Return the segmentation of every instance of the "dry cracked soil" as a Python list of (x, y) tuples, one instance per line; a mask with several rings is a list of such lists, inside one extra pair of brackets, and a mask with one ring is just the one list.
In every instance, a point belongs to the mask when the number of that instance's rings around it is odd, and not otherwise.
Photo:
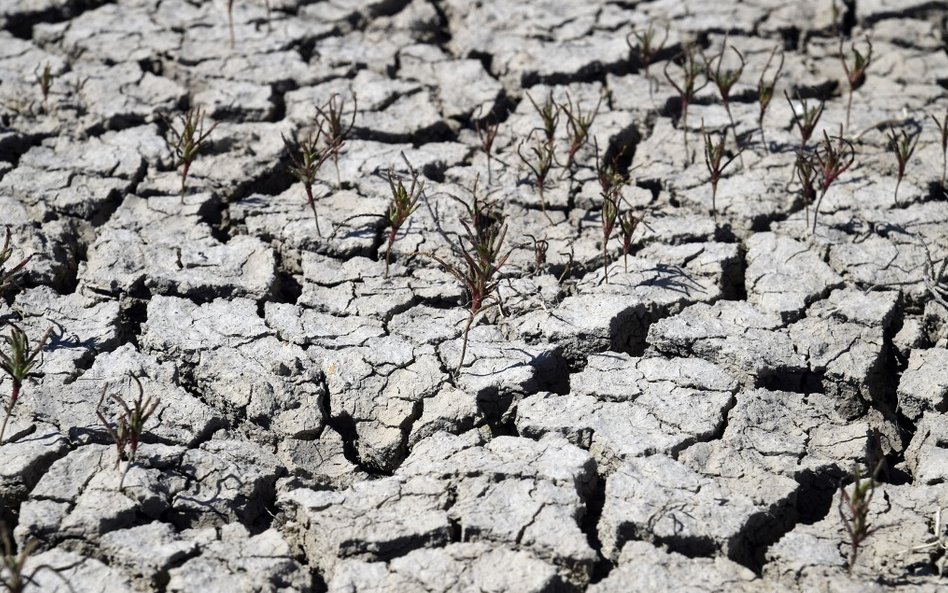
[[(0, 381), (7, 426), (0, 449), (0, 520), (8, 540), (0, 580), (12, 593), (489, 592), (944, 592), (948, 535), (948, 210), (944, 166), (948, 110), (948, 4), (943, 0), (590, 0), (233, 0), (169, 0), (0, 0), (0, 241), (10, 233), (0, 284), (0, 349), (12, 358), (21, 331), (36, 356), (26, 378), (7, 368)], [(194, 143), (175, 154), (187, 112), (192, 116)], [(299, 146), (314, 139), (310, 182)], [(151, 414), (136, 426), (138, 387)], [(391, 205), (401, 183), (401, 214)]]

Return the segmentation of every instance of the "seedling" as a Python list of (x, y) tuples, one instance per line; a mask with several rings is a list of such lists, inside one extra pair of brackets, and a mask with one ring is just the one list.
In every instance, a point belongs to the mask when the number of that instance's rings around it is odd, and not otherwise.
[(800, 151), (805, 151), (807, 143), (810, 139), (817, 125), (825, 107), (825, 102), (821, 100), (818, 105), (811, 108), (806, 100), (798, 96), (798, 100), (801, 105), (801, 112), (798, 114), (788, 93), (784, 90), (784, 95), (791, 109), (794, 124), (797, 128), (801, 137)]
[(890, 127), (889, 136), (889, 147), (894, 153), (898, 163), (898, 175), (894, 195), (895, 206), (898, 206), (898, 192), (900, 184), (904, 176), (907, 163), (916, 148), (919, 137), (917, 133), (910, 136), (905, 130), (900, 130), (899, 134), (896, 134), (895, 130)]
[(809, 223), (809, 205), (816, 199), (816, 187), (818, 172), (813, 163), (813, 160), (803, 153), (798, 151), (795, 163), (794, 173), (801, 184), (801, 191), (805, 208), (807, 226)]
[(567, 173), (571, 173), (577, 152), (587, 143), (591, 126), (595, 119), (601, 106), (605, 93), (601, 94), (593, 111), (584, 113), (578, 101), (575, 106), (567, 92), (567, 104), (561, 104), (560, 108), (567, 119), (566, 124), (568, 139), (568, 148), (566, 161), (564, 168)]
[(518, 144), (517, 151), (518, 156), (533, 175), (543, 214), (553, 223), (546, 210), (546, 203), (544, 195), (544, 189), (555, 160), (553, 143), (545, 140), (533, 129), (527, 139), (534, 143), (528, 148), (533, 157), (524, 155), (522, 149), (524, 141), (523, 140)]
[(940, 133), (940, 139), (943, 155), (943, 164), (941, 181), (941, 185), (944, 187), (946, 183), (946, 172), (948, 172), (948, 107), (947, 105), (945, 115), (942, 121), (940, 121), (933, 115), (930, 116), (936, 124)]
[(475, 121), (475, 130), (481, 143), (481, 147), (485, 154), (487, 160), (488, 186), (492, 181), (492, 173), (491, 166), (493, 145), (499, 130), (499, 124), (497, 123), (483, 125), (479, 122)]
[(706, 166), (709, 172), (712, 191), (712, 216), (716, 216), (716, 195), (718, 184), (724, 171), (740, 153), (737, 155), (727, 155), (726, 148), (726, 134), (722, 134), (717, 144), (713, 141), (711, 133), (704, 133), (704, 153)]
[(27, 334), (16, 325), (12, 324), (10, 335), (4, 337), (7, 345), (7, 352), (0, 351), (0, 369), (10, 377), (12, 382), (10, 395), (4, 410), (5, 414), (3, 422), (0, 426), (0, 444), (3, 444), (6, 427), (21, 393), (24, 381), (31, 375), (33, 370), (42, 363), (41, 353), (43, 348), (52, 335), (53, 330), (51, 326), (32, 349)]
[(455, 264), (449, 263), (436, 256), (430, 255), (461, 283), (469, 299), (468, 316), (463, 332), (462, 351), (454, 374), (459, 374), (465, 359), (470, 329), (477, 315), (499, 304), (496, 290), (499, 283), (496, 275), (506, 262), (511, 252), (503, 253), (503, 244), (507, 229), (506, 224), (483, 212), (476, 195), (476, 182), (475, 182), (473, 206), (467, 206), (471, 221), (460, 221), (465, 233), (458, 240), (457, 251), (461, 259), (461, 263)]
[(876, 475), (881, 465), (876, 468), (872, 476), (864, 480), (858, 467), (854, 471), (854, 481), (852, 494), (848, 493), (845, 488), (840, 487), (840, 500), (838, 508), (840, 516), (849, 538), (850, 548), (848, 559), (848, 572), (851, 576), (862, 543), (875, 532), (875, 528), (870, 528), (868, 520), (871, 502), (876, 486)]
[(597, 179), (600, 185), (602, 194), (616, 197), (622, 186), (629, 183), (628, 176), (623, 174), (619, 167), (618, 161), (619, 155), (615, 156), (607, 162), (603, 159), (600, 159), (600, 153), (598, 143), (594, 141), (596, 156), (596, 167)]
[(525, 93), (528, 99), (542, 120), (542, 130), (547, 143), (553, 144), (555, 140), (556, 129), (558, 125), (560, 114), (560, 106), (553, 101), (552, 92), (551, 90), (542, 107), (533, 100), (529, 93)]
[(948, 529), (943, 529), (945, 526), (942, 520), (942, 508), (938, 508), (934, 514), (931, 541), (921, 545), (913, 547), (900, 553), (912, 551), (919, 551), (933, 549), (936, 553), (940, 553), (941, 557), (939, 564), (937, 566), (939, 577), (944, 577), (948, 572), (948, 540)]
[(533, 275), (538, 275), (544, 272), (547, 261), (547, 254), (549, 246), (549, 242), (544, 239), (538, 239), (532, 234), (525, 235), (532, 240), (532, 248), (534, 255), (534, 270)]
[[(758, 81), (758, 95), (759, 111), (758, 122), (762, 143), (766, 148), (766, 139), (764, 134), (763, 121), (767, 110), (773, 98), (776, 85), (782, 71), (785, 60), (785, 56), (783, 51), (779, 46), (775, 46), (771, 53)], [(778, 51), (780, 56), (780, 61), (772, 77), (768, 79), (767, 74)]]
[(323, 130), (317, 129), (315, 136), (311, 133), (302, 141), (296, 139), (292, 141), (281, 135), (291, 163), (288, 169), (291, 175), (303, 184), (306, 195), (307, 202), (313, 213), (316, 226), (317, 234), (321, 236), (313, 189), (318, 172), (328, 157), (328, 152), (319, 146)]
[[(626, 42), (631, 52), (644, 72), (649, 84), (650, 100), (652, 97), (654, 82), (650, 75), (649, 70), (650, 65), (654, 62), (658, 54), (663, 50), (669, 34), (669, 29), (666, 24), (662, 40), (656, 44), (656, 30), (651, 22), (644, 31), (635, 30), (626, 37)], [(638, 43), (633, 45), (631, 39), (634, 35)]]
[(603, 202), (601, 213), (602, 245), (604, 283), (609, 284), (609, 268), (608, 246), (612, 236), (618, 217), (619, 211), (616, 193), (602, 194)]
[(29, 256), (13, 266), (8, 270), (6, 266), (13, 254), (13, 247), (10, 245), (11, 241), (11, 232), (8, 227), (5, 232), (5, 237), (3, 246), (0, 250), (0, 297), (2, 297), (6, 291), (14, 287), (19, 276), (32, 257), (33, 256)]
[(35, 80), (43, 98), (43, 107), (46, 108), (48, 102), (48, 98), (54, 78), (49, 64), (48, 62), (44, 64), (42, 73), (35, 73)]
[(868, 46), (865, 56), (856, 48), (855, 43), (851, 44), (850, 49), (853, 55), (853, 63), (850, 65), (843, 51), (843, 40), (840, 38), (839, 47), (839, 57), (842, 63), (846, 75), (849, 88), (846, 117), (846, 130), (849, 130), (852, 99), (854, 90), (860, 87), (864, 83), (866, 71), (871, 64), (873, 47), (868, 35), (865, 39)]
[(728, 116), (734, 136), (736, 147), (740, 148), (736, 125), (730, 107), (730, 94), (733, 87), (740, 79), (746, 65), (745, 59), (740, 51), (732, 45), (731, 49), (737, 56), (741, 65), (736, 69), (722, 69), (727, 46), (726, 40), (719, 53), (714, 56), (709, 60), (704, 56), (706, 74), (707, 78), (716, 86)]
[(25, 593), (28, 585), (38, 585), (34, 577), (42, 571), (49, 571), (56, 575), (71, 592), (76, 593), (68, 580), (60, 574), (60, 570), (46, 564), (41, 564), (34, 567), (29, 573), (25, 572), (27, 562), (39, 547), (39, 542), (35, 540), (28, 540), (17, 554), (9, 529), (4, 522), (0, 522), (0, 544), (2, 544), (2, 562), (0, 562), (0, 589), (6, 593)]
[(688, 150), (687, 120), (688, 108), (698, 92), (708, 84), (707, 80), (699, 86), (697, 80), (704, 70), (697, 62), (695, 57), (696, 49), (693, 44), (689, 44), (686, 49), (681, 55), (682, 62), (681, 66), (684, 80), (680, 84), (674, 81), (669, 73), (668, 67), (670, 62), (665, 64), (664, 74), (669, 83), (675, 88), (679, 95), (680, 101), (681, 123), (684, 136), (684, 144), (686, 155), (690, 154)]
[(418, 180), (418, 172), (412, 171), (411, 185), (407, 190), (400, 179), (396, 182), (391, 171), (388, 172), (388, 179), (392, 194), (392, 198), (387, 213), (387, 222), (389, 227), (385, 266), (385, 276), (388, 277), (393, 245), (398, 232), (402, 226), (417, 208), (424, 189), (424, 182)]
[(637, 216), (630, 210), (629, 210), (618, 216), (619, 229), (622, 245), (623, 264), (624, 272), (628, 273), (627, 257), (631, 249), (633, 236), (638, 227), (644, 220), (644, 216)]
[(824, 139), (821, 145), (812, 156), (815, 160), (815, 166), (818, 172), (818, 176), (821, 180), (820, 194), (815, 206), (812, 233), (816, 232), (817, 219), (822, 201), (832, 183), (854, 163), (855, 157), (855, 150), (852, 143), (841, 136), (835, 136), (832, 140), (824, 130)]
[(183, 203), (187, 179), (191, 165), (209, 136), (217, 126), (217, 121), (205, 130), (205, 114), (201, 109), (192, 107), (184, 114), (179, 116), (181, 131), (178, 130), (168, 122), (168, 126), (173, 138), (165, 141), (170, 149), (174, 154), (176, 159), (175, 168), (181, 167), (181, 185), (180, 196)]
[(117, 455), (115, 468), (118, 469), (122, 460), (126, 460), (125, 468), (121, 476), (118, 489), (122, 490), (125, 478), (131, 466), (135, 462), (142, 432), (146, 423), (160, 404), (160, 399), (152, 396), (145, 397), (143, 387), (139, 379), (132, 374), (131, 377), (137, 385), (138, 393), (134, 401), (130, 404), (116, 394), (112, 394), (108, 397), (122, 409), (114, 426), (106, 419), (102, 411), (102, 405), (106, 398), (106, 389), (104, 389), (96, 410), (96, 414), (115, 444)]
[(327, 148), (327, 153), (333, 159), (337, 180), (337, 187), (342, 187), (338, 163), (338, 156), (354, 126), (358, 106), (356, 94), (352, 93), (353, 106), (347, 122), (344, 113), (346, 108), (344, 99), (339, 94), (333, 94), (323, 106), (316, 106), (316, 122), (317, 126), (324, 136)]

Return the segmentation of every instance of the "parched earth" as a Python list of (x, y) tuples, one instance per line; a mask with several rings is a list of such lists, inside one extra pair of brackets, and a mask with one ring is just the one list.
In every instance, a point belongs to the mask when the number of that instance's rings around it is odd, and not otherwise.
[[(13, 410), (0, 451), (0, 514), (18, 551), (30, 545), (27, 592), (176, 593), (309, 592), (933, 592), (943, 590), (948, 538), (948, 219), (941, 124), (948, 115), (948, 4), (943, 0), (675, 1), (235, 0), (230, 28), (225, 0), (0, 0), (0, 233), (9, 229), (13, 250), (6, 269), (33, 255), (0, 304), (1, 334), (21, 328), (33, 344), (53, 331)], [(826, 103), (804, 154), (827, 159), (823, 133), (851, 141), (855, 162), (825, 191), (816, 227), (794, 166), (801, 141), (794, 114)], [(464, 226), (506, 232), (489, 308), (476, 315), (459, 371), (472, 295), (450, 272), (463, 270)], [(282, 137), (303, 139), (329, 107), (341, 108), (345, 144), (321, 166), (313, 189), (319, 229)], [(135, 463), (121, 462), (111, 437), (122, 409), (112, 395), (131, 403), (138, 392), (161, 403), (145, 424)], [(182, 168), (169, 144), (191, 107), (202, 109), (207, 132), (180, 195)], [(875, 470), (877, 481), (867, 510), (870, 529), (849, 572), (852, 512), (842, 502)], [(410, 189), (413, 170), (424, 191), (388, 253), (390, 178)], [(618, 223), (603, 248), (604, 193), (627, 215), (643, 217), (624, 256)], [(731, 156), (712, 200), (704, 131)], [(725, 104), (707, 76), (720, 59), (724, 72), (746, 63)], [(527, 161), (549, 145), (557, 155), (540, 195)], [(889, 135), (903, 132), (918, 141), (901, 177)], [(678, 97), (689, 47), (699, 74), (686, 112)], [(552, 144), (545, 144), (539, 112), (547, 101), (560, 113)], [(773, 100), (760, 121), (759, 88), (782, 64)], [(871, 43), (871, 60), (851, 93), (846, 71)], [(651, 61), (640, 51), (650, 26), (654, 34)], [(4, 374), (0, 392), (7, 410), (13, 382)]]

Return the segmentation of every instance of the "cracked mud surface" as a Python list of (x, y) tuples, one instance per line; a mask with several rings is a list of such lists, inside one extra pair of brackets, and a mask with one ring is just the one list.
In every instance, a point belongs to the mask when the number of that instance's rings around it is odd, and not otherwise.
[[(32, 254), (17, 285), (0, 297), (0, 333), (20, 327), (34, 341), (53, 327), (40, 364), (24, 383), (0, 449), (0, 514), (18, 548), (38, 542), (27, 568), (40, 569), (26, 591), (101, 593), (372, 592), (841, 592), (942, 590), (948, 499), (948, 286), (948, 208), (938, 119), (948, 112), (948, 2), (936, 1), (703, 1), (235, 0), (231, 30), (225, 0), (0, 0), (0, 233), (11, 232), (11, 265)], [(440, 262), (454, 260), (474, 192), (508, 231), (496, 294), (501, 304), (476, 316), (458, 372), (471, 297)], [(825, 191), (815, 232), (795, 171), (797, 97), (826, 104), (807, 150), (812, 154), (824, 131), (852, 139), (856, 163)], [(313, 188), (318, 228), (281, 137), (303, 138), (329, 100), (341, 101), (351, 128), (337, 157), (324, 162)], [(553, 141), (558, 161), (540, 195), (520, 156), (541, 133), (537, 109), (547, 98), (596, 117), (567, 172), (568, 128), (563, 112)], [(680, 52), (691, 42), (709, 58), (732, 45), (747, 63), (726, 108), (713, 84), (700, 88), (684, 115), (679, 104)], [(116, 463), (116, 449), (99, 415), (114, 421), (121, 407), (102, 393), (134, 399), (133, 375), (160, 404), (146, 425), (135, 464)], [(841, 487), (853, 493), (853, 471), (869, 472), (884, 458), (867, 518), (873, 528), (848, 575), (849, 539), (839, 509)], [(616, 194), (622, 211), (644, 216), (624, 258), (617, 230), (606, 245), (608, 276), (603, 267), (603, 197), (597, 165), (609, 159), (629, 180)], [(190, 168), (183, 197), (179, 165), (165, 140), (189, 107), (201, 107), (213, 128)], [(425, 183), (424, 197), (397, 235), (386, 271), (390, 175), (410, 186), (411, 166)], [(703, 131), (722, 133), (732, 161), (711, 197)], [(839, 37), (874, 56), (852, 96), (839, 55)], [(758, 81), (777, 47), (784, 63), (772, 102), (759, 124)], [(903, 129), (919, 137), (902, 180), (886, 133)], [(647, 69), (633, 48), (650, 23), (664, 44)], [(489, 158), (479, 135), (499, 123)], [(2, 376), (0, 392), (6, 406), (13, 381)], [(44, 98), (39, 81), (48, 65), (51, 84)]]

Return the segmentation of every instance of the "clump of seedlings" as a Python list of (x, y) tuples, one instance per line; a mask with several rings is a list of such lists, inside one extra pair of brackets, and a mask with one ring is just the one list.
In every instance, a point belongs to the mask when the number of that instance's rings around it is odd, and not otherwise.
[(48, 103), (48, 99), (54, 78), (49, 63), (45, 63), (41, 73), (37, 72), (35, 74), (35, 81), (37, 86), (40, 90), (43, 100), (43, 108), (46, 109)]
[(867, 36), (865, 40), (867, 44), (868, 48), (864, 56), (856, 47), (855, 43), (851, 44), (850, 50), (853, 55), (853, 62), (851, 66), (844, 52), (844, 47), (843, 40), (840, 38), (839, 49), (839, 57), (846, 75), (848, 84), (848, 96), (846, 116), (846, 130), (849, 130), (852, 100), (854, 91), (861, 86), (865, 81), (866, 71), (871, 64), (873, 48), (871, 41)]
[(734, 85), (741, 79), (746, 63), (742, 53), (732, 45), (731, 49), (736, 55), (741, 65), (735, 69), (722, 69), (727, 48), (727, 42), (726, 38), (720, 51), (710, 59), (704, 57), (706, 76), (718, 89), (720, 98), (728, 116), (734, 136), (736, 146), (740, 149), (740, 143), (737, 134), (737, 129), (730, 106), (730, 95)]
[(0, 558), (0, 589), (6, 593), (25, 593), (29, 585), (37, 585), (36, 576), (42, 571), (49, 571), (56, 575), (70, 591), (75, 592), (75, 590), (66, 578), (60, 574), (60, 570), (46, 564), (42, 564), (32, 567), (32, 571), (26, 572), (26, 563), (39, 547), (39, 542), (35, 540), (27, 541), (17, 553), (8, 525), (0, 520), (0, 545), (2, 545), (2, 558)]
[(941, 181), (941, 185), (944, 187), (946, 183), (946, 173), (948, 173), (948, 107), (946, 107), (944, 118), (940, 121), (933, 115), (930, 116), (937, 126), (940, 133), (940, 142), (943, 154), (943, 163)]
[(851, 167), (855, 160), (855, 149), (851, 142), (840, 135), (832, 138), (832, 140), (824, 130), (824, 140), (811, 157), (815, 160), (813, 164), (817, 171), (817, 177), (820, 182), (820, 193), (815, 205), (812, 232), (816, 231), (817, 220), (822, 200), (825, 196), (829, 188), (839, 176)]
[(468, 315), (463, 331), (462, 349), (455, 373), (459, 374), (465, 360), (470, 330), (477, 316), (499, 304), (497, 289), (499, 282), (498, 274), (511, 254), (510, 250), (504, 251), (504, 244), (507, 228), (502, 215), (487, 204), (481, 203), (477, 196), (477, 182), (475, 181), (472, 205), (461, 202), (468, 212), (469, 220), (460, 222), (465, 234), (458, 237), (454, 250), (460, 259), (460, 263), (450, 263), (435, 255), (428, 254), (460, 282), (469, 300)]
[(685, 50), (680, 56), (683, 80), (679, 83), (674, 80), (669, 73), (669, 62), (665, 64), (664, 74), (669, 83), (675, 88), (679, 95), (680, 107), (680, 121), (684, 137), (684, 145), (686, 154), (691, 161), (688, 145), (687, 120), (689, 106), (698, 92), (708, 84), (707, 80), (698, 86), (698, 78), (706, 70), (697, 61), (696, 56), (697, 50), (694, 44), (689, 44)]
[(542, 107), (534, 101), (530, 93), (525, 93), (528, 99), (540, 117), (542, 122), (542, 129), (546, 142), (553, 144), (555, 141), (555, 137), (560, 115), (560, 106), (554, 102), (552, 95), (552, 91), (550, 91)]
[(180, 196), (183, 203), (187, 179), (191, 166), (205, 142), (219, 123), (215, 122), (205, 129), (205, 113), (199, 108), (192, 107), (179, 117), (180, 131), (168, 121), (168, 127), (172, 135), (171, 139), (166, 138), (166, 143), (175, 156), (175, 168), (181, 167), (181, 183)]
[(825, 106), (825, 101), (820, 100), (819, 104), (811, 108), (806, 99), (801, 98), (798, 94), (797, 99), (801, 106), (801, 110), (799, 115), (787, 91), (784, 91), (784, 95), (791, 109), (793, 119), (793, 123), (797, 128), (801, 137), (800, 151), (805, 151), (808, 142), (812, 136), (822, 114)]
[[(539, 135), (538, 130), (532, 130), (526, 140), (522, 140), (517, 147), (517, 155), (532, 174), (544, 216), (552, 223), (552, 220), (547, 212), (544, 191), (549, 174), (553, 167), (555, 160), (555, 144)], [(530, 141), (529, 151), (533, 156), (524, 155), (522, 148), (525, 141)]]
[(0, 369), (10, 377), (12, 383), (9, 397), (4, 407), (4, 418), (0, 430), (0, 444), (3, 444), (6, 427), (12, 415), (15, 406), (22, 394), (23, 383), (42, 362), (41, 354), (43, 348), (52, 335), (53, 330), (51, 326), (32, 348), (27, 335), (23, 330), (14, 324), (11, 324), (10, 335), (4, 337), (7, 347), (7, 351), (0, 351)]
[[(639, 67), (643, 69), (646, 78), (649, 83), (649, 94), (651, 99), (656, 81), (653, 81), (649, 71), (650, 65), (654, 63), (659, 53), (663, 50), (668, 38), (669, 30), (667, 24), (664, 30), (664, 34), (661, 41), (657, 41), (657, 32), (651, 22), (644, 31), (637, 30), (632, 32), (625, 38), (630, 51), (637, 62)], [(638, 42), (634, 46), (631, 40), (633, 35)]]
[(565, 173), (572, 174), (577, 152), (587, 143), (589, 137), (589, 131), (600, 109), (605, 93), (601, 94), (593, 111), (584, 113), (578, 101), (574, 105), (568, 92), (566, 96), (567, 102), (559, 106), (566, 117), (566, 125), (568, 140), (568, 148), (564, 167)]
[(726, 149), (726, 134), (722, 134), (718, 141), (714, 143), (712, 133), (704, 133), (704, 151), (705, 163), (709, 173), (712, 192), (712, 216), (716, 216), (716, 195), (719, 182), (725, 169), (736, 159), (738, 155), (728, 155)]
[(307, 202), (314, 216), (317, 234), (321, 236), (313, 189), (318, 172), (328, 157), (328, 153), (320, 144), (322, 130), (317, 129), (315, 135), (311, 133), (303, 140), (295, 139), (291, 141), (284, 136), (282, 138), (291, 162), (288, 169), (291, 175), (303, 184), (306, 195)]
[(419, 202), (424, 190), (424, 182), (419, 180), (419, 174), (413, 170), (410, 187), (406, 188), (401, 180), (395, 181), (393, 173), (389, 170), (388, 179), (392, 195), (387, 213), (386, 220), (389, 228), (385, 261), (385, 276), (388, 278), (393, 246), (398, 232), (403, 225), (419, 206)]
[(854, 481), (851, 495), (842, 486), (840, 490), (840, 499), (838, 508), (841, 519), (849, 538), (850, 550), (848, 557), (848, 572), (851, 576), (860, 549), (864, 541), (876, 530), (871, 528), (868, 521), (870, 506), (876, 487), (876, 474), (881, 466), (877, 466), (876, 473), (864, 480), (858, 467), (854, 471)]
[(621, 171), (618, 166), (617, 157), (608, 162), (600, 158), (598, 143), (595, 147), (597, 176), (601, 189), (601, 196), (603, 200), (601, 211), (602, 247), (604, 282), (609, 284), (609, 265), (608, 246), (619, 218), (619, 207), (622, 187), (628, 183), (628, 178)]
[(6, 266), (13, 254), (13, 248), (11, 244), (11, 232), (8, 227), (5, 232), (5, 237), (3, 246), (0, 250), (0, 297), (15, 286), (18, 278), (33, 256), (29, 256), (15, 264), (8, 270)]
[[(758, 124), (762, 143), (766, 148), (766, 141), (763, 124), (763, 120), (775, 93), (775, 87), (785, 64), (785, 54), (779, 46), (775, 46), (771, 53), (765, 66), (761, 73), (757, 86), (757, 95), (759, 107)], [(771, 78), (767, 78), (767, 74), (771, 67), (774, 59), (778, 52), (780, 56), (779, 63)]]
[(894, 129), (890, 127), (888, 138), (889, 138), (889, 147), (895, 155), (898, 163), (898, 170), (897, 181), (894, 192), (894, 201), (896, 206), (898, 206), (898, 193), (900, 184), (904, 176), (907, 163), (915, 151), (919, 137), (917, 133), (910, 135), (904, 130), (900, 130), (898, 135)]
[(347, 118), (345, 114), (346, 108), (345, 101), (340, 94), (332, 94), (325, 104), (316, 106), (316, 124), (325, 139), (327, 156), (331, 156), (336, 170), (337, 187), (342, 187), (338, 161), (339, 154), (354, 126), (358, 106), (356, 94), (352, 93), (352, 106), (351, 113)]
[(108, 399), (115, 403), (120, 409), (119, 414), (114, 426), (106, 418), (102, 410), (103, 404), (106, 398), (107, 387), (103, 392), (96, 409), (96, 413), (100, 421), (109, 435), (114, 441), (117, 455), (115, 469), (119, 468), (122, 460), (127, 461), (121, 476), (118, 488), (122, 491), (125, 478), (132, 464), (136, 462), (138, 448), (145, 425), (160, 405), (160, 399), (152, 396), (145, 397), (143, 387), (137, 376), (131, 375), (137, 387), (137, 395), (131, 403), (126, 402), (123, 398), (116, 394), (109, 395)]

